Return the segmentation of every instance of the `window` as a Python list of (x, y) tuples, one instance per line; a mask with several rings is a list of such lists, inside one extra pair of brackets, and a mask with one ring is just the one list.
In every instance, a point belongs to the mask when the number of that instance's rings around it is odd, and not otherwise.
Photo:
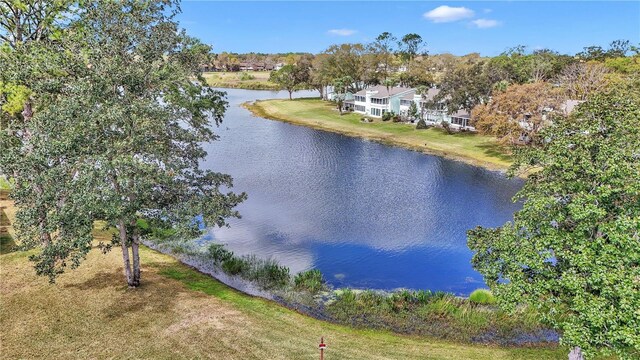
[(408, 106), (410, 106), (413, 101), (411, 100), (401, 100), (401, 105)]
[(374, 116), (381, 116), (381, 109), (375, 108), (371, 108), (371, 115)]
[(361, 102), (365, 102), (366, 100), (367, 99), (363, 96), (360, 96), (356, 95), (355, 97), (355, 101)]
[(388, 103), (388, 98), (371, 98), (371, 103), (374, 104), (379, 104), (384, 105)]
[(452, 117), (451, 119), (451, 123), (454, 124), (462, 126), (467, 126), (467, 123), (468, 119), (464, 118), (456, 117)]
[(355, 105), (355, 111), (364, 112), (366, 112), (366, 110), (365, 106), (359, 105)]

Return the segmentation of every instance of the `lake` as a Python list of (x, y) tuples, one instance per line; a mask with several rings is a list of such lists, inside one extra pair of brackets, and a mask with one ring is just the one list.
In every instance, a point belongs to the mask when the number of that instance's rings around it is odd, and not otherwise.
[[(320, 269), (328, 282), (337, 287), (389, 289), (402, 288), (440, 290), (466, 296), (476, 288), (486, 287), (481, 276), (470, 265), (471, 253), (466, 244), (466, 231), (476, 226), (498, 226), (511, 219), (520, 206), (510, 200), (524, 183), (518, 179), (508, 179), (502, 174), (443, 158), (313, 129), (255, 117), (240, 104), (257, 99), (287, 98), (289, 93), (279, 92), (226, 89), (230, 106), (223, 123), (216, 130), (221, 140), (205, 145), (208, 155), (202, 167), (229, 174), (234, 178), (234, 191), (248, 193), (248, 199), (238, 207), (243, 218), (230, 220), (230, 228), (212, 228), (204, 240), (222, 243), (237, 254), (254, 254), (260, 257), (273, 257), (296, 272), (312, 268)], [(295, 97), (319, 96), (312, 92), (298, 92)]]

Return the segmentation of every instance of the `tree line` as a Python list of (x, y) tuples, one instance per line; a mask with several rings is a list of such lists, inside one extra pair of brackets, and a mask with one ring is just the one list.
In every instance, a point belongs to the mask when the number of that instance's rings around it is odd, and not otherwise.
[(330, 85), (337, 95), (336, 99), (339, 103), (346, 93), (353, 93), (368, 87), (377, 85), (410, 87), (420, 89), (435, 87), (440, 90), (431, 103), (443, 103), (450, 114), (463, 109), (471, 113), (471, 123), (480, 133), (495, 136), (505, 143), (533, 142), (538, 140), (537, 133), (553, 114), (568, 111), (567, 100), (574, 100), (574, 104), (584, 101), (591, 95), (603, 89), (608, 83), (617, 82), (630, 74), (640, 72), (640, 49), (627, 41), (615, 40), (606, 48), (591, 45), (575, 55), (562, 54), (548, 49), (529, 51), (523, 46), (516, 46), (495, 57), (482, 57), (476, 53), (458, 57), (448, 54), (429, 55), (425, 49), (426, 45), (420, 34), (407, 34), (399, 39), (385, 31), (369, 44), (345, 44), (333, 45), (317, 55), (299, 54), (280, 70), (272, 72), (271, 80), (290, 93), (303, 89), (317, 89), (324, 98), (324, 92)]

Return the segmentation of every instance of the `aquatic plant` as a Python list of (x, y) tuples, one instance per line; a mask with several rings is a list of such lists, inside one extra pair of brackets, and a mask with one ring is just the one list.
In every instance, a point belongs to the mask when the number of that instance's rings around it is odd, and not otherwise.
[(490, 291), (486, 289), (477, 289), (470, 294), (469, 300), (473, 303), (487, 305), (491, 305), (496, 303), (496, 299)]
[(294, 285), (297, 290), (305, 291), (313, 293), (316, 293), (322, 290), (325, 286), (321, 271), (317, 269), (312, 269), (310, 270), (304, 271), (297, 274), (294, 278)]

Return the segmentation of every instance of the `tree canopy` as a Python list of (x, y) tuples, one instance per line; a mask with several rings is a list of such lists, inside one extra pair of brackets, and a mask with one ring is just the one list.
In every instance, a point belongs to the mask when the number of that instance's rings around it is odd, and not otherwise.
[(495, 136), (503, 142), (514, 144), (519, 141), (536, 143), (540, 141), (539, 133), (542, 128), (551, 121), (555, 113), (562, 114), (562, 107), (565, 97), (562, 90), (547, 83), (539, 82), (521, 85), (515, 84), (508, 87), (503, 91), (494, 91), (494, 95), (488, 103), (477, 105), (472, 112), (473, 125), (482, 133)]
[[(21, 47), (14, 51), (4, 51), (0, 63), (0, 82), (26, 88), (34, 110), (28, 125), (22, 112), (9, 114), (3, 106), (7, 130), (0, 133), (0, 171), (15, 176), (17, 181), (13, 196), (18, 206), (16, 229), (18, 237), (26, 247), (36, 247), (41, 250), (32, 256), (39, 274), (49, 276), (52, 281), (70, 265), (76, 267), (91, 248), (91, 230), (96, 219), (118, 229), (111, 244), (102, 244), (105, 251), (113, 245), (121, 246), (126, 280), (129, 286), (140, 285), (140, 260), (138, 252), (141, 232), (138, 222), (142, 217), (156, 226), (170, 228), (181, 236), (195, 237), (207, 226), (224, 226), (226, 218), (239, 215), (233, 209), (246, 195), (221, 192), (221, 187), (232, 187), (230, 176), (199, 168), (199, 164), (206, 154), (200, 144), (217, 139), (210, 126), (221, 122), (227, 106), (222, 93), (203, 86), (203, 80), (199, 75), (199, 67), (210, 49), (180, 30), (174, 20), (175, 3), (171, 0), (150, 2), (118, 1), (84, 1), (78, 16), (54, 42)], [(49, 241), (39, 241), (45, 232)]]
[(468, 232), (468, 245), (475, 253), (472, 264), (483, 276), (496, 295), (501, 306), (512, 311), (523, 305), (535, 308), (543, 321), (560, 331), (562, 344), (582, 348), (588, 355), (600, 350), (606, 353), (615, 352), (623, 358), (637, 358), (640, 353), (640, 248), (640, 128), (636, 125), (640, 116), (640, 101), (618, 91), (595, 96), (580, 106), (568, 119), (555, 121), (540, 132), (541, 143), (536, 146), (516, 149), (512, 173), (534, 169), (516, 198), (523, 201), (523, 208), (514, 215), (514, 221), (497, 228), (477, 228)]
[(292, 92), (305, 88), (311, 80), (308, 65), (298, 64), (300, 65), (293, 64), (283, 65), (281, 69), (271, 72), (269, 80), (279, 85), (284, 90), (288, 91), (289, 95), (289, 99), (292, 99)]

